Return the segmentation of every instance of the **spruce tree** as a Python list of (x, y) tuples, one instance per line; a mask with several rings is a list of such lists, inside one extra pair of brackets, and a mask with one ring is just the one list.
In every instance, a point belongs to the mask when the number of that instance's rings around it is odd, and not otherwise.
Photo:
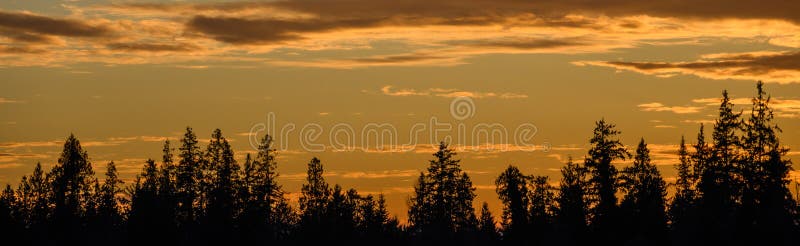
[(685, 139), (681, 137), (678, 154), (679, 158), (679, 163), (675, 166), (678, 172), (678, 175), (675, 184), (675, 194), (669, 208), (669, 215), (673, 225), (677, 225), (695, 205), (696, 199), (695, 185), (696, 181), (694, 172), (691, 161), (690, 154), (685, 143)]
[(479, 225), (479, 231), (480, 235), (479, 239), (481, 245), (490, 245), (495, 244), (499, 237), (498, 230), (497, 230), (494, 217), (490, 211), (487, 202), (483, 202), (480, 212)]
[(591, 175), (589, 193), (592, 198), (592, 211), (591, 215), (593, 228), (598, 240), (605, 243), (614, 243), (619, 232), (613, 229), (617, 227), (619, 219), (616, 214), (618, 208), (616, 195), (617, 189), (617, 169), (611, 162), (618, 160), (624, 160), (631, 157), (625, 147), (617, 137), (621, 132), (615, 129), (615, 125), (607, 123), (602, 119), (597, 122), (593, 132), (593, 136), (590, 141), (591, 147), (585, 160), (585, 165)]
[(585, 243), (586, 236), (588, 232), (587, 220), (589, 206), (586, 199), (588, 184), (586, 168), (579, 163), (573, 163), (571, 156), (567, 163), (561, 170), (562, 177), (560, 182), (557, 200), (558, 206), (555, 213), (556, 229), (560, 238), (562, 243), (566, 245), (581, 245)]
[(666, 184), (656, 166), (651, 163), (650, 152), (643, 138), (641, 139), (637, 147), (633, 165), (624, 169), (621, 178), (621, 185), (625, 193), (621, 206), (622, 213), (627, 223), (626, 237), (628, 242), (633, 243), (649, 245), (666, 245), (666, 232), (667, 226), (666, 205)]
[(72, 133), (67, 139), (64, 144), (63, 150), (57, 164), (53, 168), (51, 172), (53, 176), (52, 188), (54, 196), (54, 222), (56, 238), (58, 238), (66, 243), (80, 243), (84, 231), (83, 222), (86, 218), (87, 212), (91, 212), (92, 195), (91, 192), (95, 179), (93, 177), (94, 173), (87, 152), (83, 150), (79, 141)]
[(131, 198), (130, 207), (128, 214), (128, 236), (133, 244), (145, 244), (157, 242), (152, 238), (139, 236), (147, 233), (152, 230), (151, 226), (158, 224), (161, 218), (156, 217), (160, 208), (158, 201), (158, 169), (154, 160), (148, 158), (140, 174), (138, 174), (134, 180), (133, 184), (129, 189), (129, 193)]
[(200, 182), (202, 175), (200, 168), (202, 160), (202, 152), (199, 148), (197, 138), (191, 127), (187, 127), (184, 135), (181, 141), (181, 146), (179, 149), (179, 162), (176, 171), (176, 187), (178, 207), (177, 215), (180, 226), (184, 227), (184, 233), (188, 233), (185, 230), (196, 222), (197, 213), (195, 204), (198, 202)]
[[(97, 206), (98, 206), (99, 224), (107, 232), (116, 235), (123, 225), (123, 207), (126, 205), (127, 201), (124, 197), (118, 196), (123, 192), (122, 185), (124, 183), (118, 176), (116, 166), (113, 161), (108, 164), (106, 173), (105, 174), (105, 180), (99, 190), (99, 200)], [(111, 236), (109, 240), (114, 239)]]
[[(429, 162), (427, 172), (420, 175), (415, 193), (410, 200), (409, 220), (413, 231), (421, 240), (434, 240), (434, 241), (457, 238), (456, 234), (466, 236), (477, 229), (477, 221), (472, 204), (475, 196), (474, 188), (468, 175), (461, 170), (458, 159), (455, 159), (456, 152), (449, 148), (443, 141), (439, 146), (438, 151), (432, 155), (436, 158)], [(469, 240), (463, 236), (460, 240)]]
[[(741, 139), (744, 155), (740, 163), (743, 180), (745, 185), (741, 200), (742, 204), (739, 214), (740, 224), (738, 236), (748, 235), (747, 242), (753, 243), (766, 241), (776, 245), (788, 243), (792, 239), (784, 235), (792, 235), (795, 229), (791, 219), (792, 211), (795, 206), (791, 193), (787, 187), (789, 183), (788, 174), (792, 163), (784, 158), (789, 149), (782, 146), (777, 135), (782, 130), (773, 122), (774, 118), (773, 110), (769, 106), (771, 98), (763, 89), (764, 85), (760, 80), (757, 84), (757, 94), (752, 100), (752, 107), (750, 115), (743, 125), (743, 135)], [(793, 240), (798, 240), (797, 236)]]
[(42, 168), (41, 163), (37, 163), (31, 176), (24, 176), (16, 192), (19, 201), (18, 208), (21, 211), (23, 226), (29, 229), (34, 238), (40, 238), (47, 235), (40, 235), (46, 232), (45, 227), (51, 215), (51, 200), (52, 196), (51, 187), (51, 181), (49, 175), (45, 174)]
[(734, 107), (728, 95), (727, 91), (723, 91), (723, 95), (719, 109), (719, 115), (714, 125), (714, 130), (712, 134), (712, 141), (708, 158), (702, 163), (697, 163), (703, 166), (698, 185), (698, 189), (702, 196), (700, 202), (700, 213), (703, 217), (706, 238), (705, 243), (725, 243), (732, 242), (736, 222), (734, 214), (737, 205), (738, 193), (742, 191), (741, 183), (737, 181), (739, 173), (736, 167), (740, 142), (737, 133), (741, 126), (740, 113), (734, 113)]
[(236, 195), (239, 190), (239, 167), (234, 158), (234, 153), (229, 143), (222, 135), (221, 130), (215, 129), (209, 142), (204, 160), (206, 171), (207, 172), (204, 176), (205, 185), (204, 192), (206, 192), (203, 196), (206, 202), (205, 207), (205, 223), (213, 233), (210, 237), (214, 242), (224, 242), (230, 240), (234, 229), (233, 225), (238, 214), (238, 207), (241, 205), (236, 203), (237, 199)]
[(531, 203), (528, 189), (531, 178), (521, 173), (516, 166), (511, 165), (505, 169), (495, 181), (496, 187), (496, 191), (503, 205), (503, 211), (501, 223), (503, 227), (504, 240), (520, 243), (525, 241), (528, 236), (529, 228), (531, 223), (529, 210)]
[(299, 201), (299, 207), (301, 215), (301, 227), (305, 236), (310, 236), (305, 239), (322, 239), (320, 238), (310, 238), (314, 235), (322, 235), (328, 228), (324, 227), (327, 217), (327, 208), (332, 196), (332, 191), (323, 176), (323, 167), (319, 159), (315, 157), (308, 164), (306, 183), (302, 185)]

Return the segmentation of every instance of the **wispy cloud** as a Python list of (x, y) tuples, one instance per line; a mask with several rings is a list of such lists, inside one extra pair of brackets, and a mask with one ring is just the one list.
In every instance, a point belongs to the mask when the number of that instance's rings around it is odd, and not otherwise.
[[(167, 138), (177, 139), (177, 137), (151, 136), (132, 136), (130, 137), (112, 137), (100, 140), (93, 140), (81, 141), (81, 145), (85, 147), (94, 147), (117, 146), (137, 141), (146, 142), (159, 142), (169, 139)], [(52, 141), (26, 141), (6, 142), (0, 143), (0, 149), (26, 148), (31, 147), (51, 147), (60, 146), (64, 143), (63, 140), (54, 140)]]
[[(469, 63), (473, 57), (489, 54), (563, 54), (607, 52), (622, 48), (635, 48), (642, 44), (653, 45), (695, 44), (705, 38), (737, 38), (765, 41), (778, 46), (797, 48), (800, 29), (795, 3), (783, 1), (732, 3), (716, 1), (698, 5), (689, 0), (650, 3), (628, 0), (603, 3), (547, 0), (534, 2), (510, 0), (486, 1), (443, 1), (333, 0), (322, 3), (300, 0), (281, 1), (236, 1), (220, 3), (200, 3), (182, 2), (160, 3), (64, 4), (63, 8), (72, 13), (65, 16), (49, 16), (23, 11), (0, 11), (0, 37), (4, 41), (0, 49), (0, 61), (7, 66), (61, 66), (78, 63), (131, 64), (166, 64), (171, 67), (201, 61), (205, 63), (227, 63), (244, 66), (291, 66), (345, 69), (390, 66), (455, 66)], [(722, 68), (709, 68), (696, 74), (747, 76), (762, 76), (766, 72), (774, 80), (787, 81), (796, 69), (790, 63), (780, 63), (781, 59), (792, 59), (791, 52), (778, 55), (759, 55), (755, 57), (719, 56), (701, 59)], [(682, 73), (697, 70), (695, 62), (650, 68), (635, 62), (614, 64), (622, 69), (634, 69), (666, 76)], [(383, 41), (401, 42), (405, 48), (392, 54), (375, 51), (374, 43)], [(357, 51), (332, 58), (313, 54), (322, 50)], [(302, 59), (284, 57), (272, 52), (288, 50), (302, 55)], [(42, 53), (48, 53), (48, 59), (39, 59)], [(599, 62), (606, 66), (613, 66), (607, 62)]]
[(637, 105), (641, 111), (652, 112), (670, 112), (678, 114), (683, 114), (696, 113), (705, 107), (693, 106), (667, 106), (661, 103), (655, 102), (651, 103), (646, 103)]
[(783, 52), (758, 52), (713, 54), (705, 55), (699, 60), (687, 62), (634, 62), (612, 61), (587, 61), (575, 62), (576, 65), (590, 65), (607, 67), (663, 77), (669, 77), (680, 74), (694, 75), (699, 77), (718, 80), (725, 79), (754, 80), (762, 80), (766, 82), (787, 83), (800, 83), (800, 63), (796, 62), (800, 59), (800, 51), (785, 51)]
[(390, 85), (387, 85), (382, 87), (380, 91), (383, 95), (392, 96), (428, 96), (450, 98), (462, 97), (481, 98), (489, 98), (512, 99), (527, 98), (528, 96), (524, 94), (514, 93), (484, 92), (470, 91), (448, 88), (430, 88), (421, 90), (405, 88), (401, 89), (393, 89), (394, 87)]
[(676, 126), (672, 125), (655, 125), (654, 128), (668, 128), (666, 129), (676, 128)]
[(12, 99), (0, 97), (0, 104), (12, 104), (19, 103), (23, 103), (26, 101), (23, 101)]
[[(710, 98), (700, 98), (692, 99), (689, 106), (667, 106), (662, 103), (656, 102), (640, 104), (636, 106), (642, 111), (651, 112), (670, 112), (678, 114), (687, 114), (698, 113), (704, 110), (708, 110), (719, 106), (721, 102), (721, 98), (715, 97)], [(774, 110), (776, 117), (785, 118), (800, 118), (800, 100), (796, 99), (778, 98), (770, 98), (770, 108)], [(730, 98), (730, 102), (735, 105), (749, 107), (752, 105), (753, 98), (743, 97), (737, 98)], [(683, 123), (713, 123), (713, 119), (687, 119), (680, 121)]]

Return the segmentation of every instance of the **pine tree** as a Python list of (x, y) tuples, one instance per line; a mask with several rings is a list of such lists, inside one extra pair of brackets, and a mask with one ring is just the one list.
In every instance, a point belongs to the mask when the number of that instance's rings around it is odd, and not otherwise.
[(155, 239), (141, 236), (147, 234), (152, 229), (151, 226), (158, 225), (161, 218), (155, 217), (160, 209), (158, 201), (158, 170), (154, 160), (148, 159), (145, 164), (141, 173), (137, 175), (131, 187), (129, 187), (129, 193), (131, 198), (130, 209), (128, 213), (128, 233), (132, 243), (137, 244), (147, 244), (156, 242)]
[[(439, 150), (433, 154), (435, 158), (431, 161), (426, 173), (421, 174), (410, 205), (409, 218), (412, 230), (422, 240), (440, 240), (456, 238), (456, 234), (463, 235), (477, 230), (477, 221), (472, 204), (475, 196), (474, 188), (467, 174), (462, 171), (459, 165), (459, 160), (454, 159), (456, 153), (443, 142), (439, 146)], [(460, 240), (468, 240), (463, 236)]]
[(227, 140), (222, 135), (221, 130), (215, 129), (207, 148), (205, 160), (205, 165), (207, 172), (204, 176), (205, 184), (204, 195), (206, 203), (205, 220), (206, 224), (213, 233), (213, 235), (209, 235), (214, 242), (225, 242), (230, 240), (234, 229), (233, 227), (234, 221), (238, 214), (238, 207), (236, 195), (239, 190), (239, 167), (234, 158), (234, 153)]
[(123, 224), (124, 214), (123, 207), (128, 201), (121, 196), (117, 196), (123, 192), (121, 186), (124, 182), (118, 178), (116, 166), (113, 161), (108, 164), (105, 181), (99, 188), (99, 200), (97, 205), (98, 207), (99, 224), (106, 233), (109, 234), (107, 240), (113, 240), (115, 235), (119, 232)]
[(510, 165), (495, 181), (497, 193), (504, 206), (501, 223), (503, 227), (504, 240), (519, 243), (524, 242), (529, 235), (530, 219), (530, 215), (529, 210), (531, 203), (528, 189), (531, 178), (521, 173), (517, 167)]
[(660, 174), (659, 170), (651, 163), (650, 152), (643, 138), (637, 147), (633, 165), (624, 169), (621, 179), (623, 189), (626, 193), (621, 204), (623, 214), (628, 222), (627, 231), (629, 242), (648, 245), (666, 245), (666, 232), (667, 226), (666, 205), (666, 184)]
[(277, 182), (278, 175), (275, 154), (276, 150), (272, 146), (272, 137), (269, 135), (265, 135), (260, 142), (255, 160), (252, 160), (249, 154), (247, 155), (242, 176), (243, 183), (242, 188), (242, 193), (243, 199), (247, 201), (244, 209), (243, 220), (246, 228), (250, 228), (253, 237), (262, 234), (262, 230), (267, 230), (267, 239), (273, 239), (285, 237), (285, 228), (289, 227), (286, 221), (291, 220), (292, 215), (286, 213), (292, 211), (278, 211), (282, 209), (289, 208), (288, 202), (284, 197), (284, 193), (281, 186)]
[(782, 146), (777, 135), (782, 130), (773, 122), (774, 118), (773, 111), (769, 106), (771, 98), (763, 89), (763, 84), (760, 80), (757, 84), (757, 94), (752, 100), (752, 107), (750, 116), (743, 124), (743, 135), (741, 139), (742, 146), (745, 152), (740, 163), (740, 168), (744, 183), (744, 191), (741, 198), (742, 206), (738, 215), (740, 222), (738, 236), (751, 235), (744, 240), (753, 243), (767, 241), (777, 245), (787, 243), (791, 240), (783, 235), (791, 235), (793, 231), (791, 217), (792, 209), (796, 206), (787, 187), (789, 183), (788, 173), (791, 168), (791, 162), (783, 158), (789, 150)]
[(738, 173), (735, 166), (738, 156), (739, 138), (736, 131), (741, 127), (740, 113), (734, 113), (733, 105), (726, 91), (723, 91), (723, 96), (719, 109), (719, 116), (714, 125), (714, 131), (712, 135), (712, 145), (709, 149), (708, 158), (697, 164), (703, 166), (698, 185), (698, 190), (702, 195), (700, 202), (700, 213), (703, 217), (706, 238), (706, 243), (725, 243), (732, 242), (732, 235), (735, 228), (734, 212), (736, 208), (737, 193), (742, 190), (737, 179)]
[(484, 202), (481, 207), (479, 223), (480, 241), (480, 245), (490, 245), (494, 244), (498, 240), (499, 236), (496, 226), (494, 217), (489, 210), (488, 203)]
[(698, 175), (701, 171), (702, 163), (705, 163), (707, 158), (707, 147), (704, 140), (702, 125), (698, 138), (698, 145), (694, 146), (695, 152), (690, 153), (686, 145), (684, 138), (682, 136), (678, 153), (679, 159), (679, 163), (675, 166), (678, 172), (678, 176), (675, 183), (675, 193), (668, 209), (668, 214), (671, 222), (670, 227), (672, 231), (674, 244), (683, 245), (693, 245), (697, 243), (695, 239), (700, 237), (701, 230), (698, 206), (700, 195), (697, 189)]
[(560, 182), (557, 200), (558, 205), (555, 218), (556, 222), (556, 228), (562, 243), (566, 245), (581, 245), (585, 243), (585, 238), (588, 232), (587, 221), (587, 217), (589, 213), (586, 199), (587, 191), (586, 191), (588, 182), (586, 168), (579, 163), (573, 163), (571, 156), (566, 164), (561, 170), (562, 178)]
[(323, 222), (327, 234), (324, 238), (328, 238), (333, 240), (336, 242), (346, 242), (352, 239), (356, 233), (355, 231), (357, 223), (355, 219), (357, 207), (357, 203), (361, 198), (356, 191), (357, 190), (352, 189), (345, 191), (338, 184), (333, 187), (330, 199), (326, 205), (325, 212), (323, 216)]
[(615, 129), (615, 125), (607, 123), (603, 119), (596, 123), (593, 136), (590, 141), (592, 145), (585, 160), (585, 165), (591, 174), (590, 185), (591, 188), (589, 193), (592, 198), (592, 226), (599, 240), (606, 243), (612, 243), (617, 240), (616, 237), (617, 231), (613, 230), (619, 220), (616, 216), (617, 204), (617, 170), (612, 162), (616, 160), (624, 160), (631, 157), (622, 143), (616, 138), (621, 132)]
[(679, 224), (684, 217), (695, 206), (696, 198), (695, 185), (696, 181), (694, 171), (692, 167), (691, 159), (683, 137), (681, 137), (678, 154), (679, 156), (679, 163), (675, 166), (678, 172), (678, 174), (675, 185), (675, 196), (670, 204), (669, 213), (673, 225)]
[(358, 224), (357, 228), (362, 238), (369, 242), (375, 243), (390, 242), (396, 237), (398, 224), (396, 219), (391, 217), (386, 206), (386, 201), (383, 194), (379, 194), (377, 201), (372, 195), (368, 195), (360, 199), (356, 213), (356, 220)]
[(308, 236), (317, 235), (322, 235), (328, 228), (324, 227), (327, 214), (327, 207), (332, 195), (332, 191), (329, 187), (323, 176), (323, 167), (319, 159), (315, 157), (308, 164), (306, 183), (302, 185), (299, 201), (299, 205), (301, 216), (301, 226), (303, 230), (303, 234)]
[(91, 210), (92, 195), (91, 191), (94, 180), (93, 176), (94, 174), (87, 152), (83, 150), (78, 140), (71, 134), (64, 143), (64, 147), (58, 162), (53, 168), (51, 172), (53, 176), (52, 188), (54, 195), (54, 217), (57, 237), (67, 243), (79, 243), (83, 233), (84, 227), (82, 226), (86, 213)]
[(200, 150), (196, 136), (190, 127), (187, 127), (184, 136), (181, 140), (181, 144), (179, 156), (179, 161), (176, 172), (176, 187), (178, 202), (178, 208), (177, 215), (179, 223), (184, 227), (190, 227), (195, 221), (197, 213), (195, 210), (195, 205), (198, 201), (200, 180), (202, 176), (200, 168), (202, 160), (202, 151)]
[(161, 238), (164, 243), (169, 244), (173, 244), (177, 243), (176, 239), (177, 227), (177, 213), (179, 206), (178, 200), (177, 179), (177, 168), (174, 162), (173, 150), (170, 146), (170, 140), (165, 140), (162, 150), (162, 163), (158, 170), (158, 185), (156, 202), (157, 206), (154, 218), (156, 220), (152, 226), (153, 235), (157, 238)]
[(18, 242), (22, 239), (19, 234), (20, 229), (19, 212), (17, 204), (17, 199), (10, 185), (6, 185), (5, 189), (0, 194), (0, 231), (5, 236), (4, 239), (14, 241), (17, 239)]
[(21, 212), (23, 225), (31, 231), (36, 239), (47, 235), (41, 235), (45, 232), (45, 227), (51, 214), (51, 204), (50, 199), (52, 198), (51, 185), (51, 180), (44, 172), (40, 163), (37, 164), (33, 172), (30, 176), (24, 176), (16, 192), (19, 201), (18, 208)]
[(544, 245), (549, 243), (553, 230), (553, 223), (555, 195), (553, 191), (553, 187), (548, 183), (548, 177), (544, 176), (532, 176), (530, 184), (531, 186), (529, 195), (531, 203), (529, 210), (530, 216), (531, 228), (534, 233), (532, 242), (536, 245)]

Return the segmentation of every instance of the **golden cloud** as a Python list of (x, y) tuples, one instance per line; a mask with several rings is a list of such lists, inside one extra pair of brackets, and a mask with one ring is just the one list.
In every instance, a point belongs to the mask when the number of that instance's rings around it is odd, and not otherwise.
[[(680, 42), (692, 44), (703, 38), (738, 38), (766, 40), (772, 44), (787, 47), (798, 47), (798, 14), (791, 10), (797, 3), (752, 1), (730, 3), (717, 0), (702, 4), (687, 0), (648, 3), (633, 0), (590, 2), (573, 0), (559, 1), (469, 0), (465, 1), (447, 0), (443, 1), (335, 0), (322, 2), (310, 0), (285, 0), (212, 3), (131, 3), (64, 7), (73, 13), (69, 18), (51, 17), (25, 12), (0, 11), (0, 36), (4, 37), (5, 46), (0, 47), (0, 62), (7, 66), (58, 66), (87, 62), (114, 64), (163, 64), (193, 68), (191, 62), (220, 63), (236, 62), (238, 66), (256, 66), (273, 65), (345, 69), (380, 66), (453, 66), (467, 63), (466, 59), (485, 54), (529, 54), (552, 53), (566, 54), (608, 52), (620, 48), (634, 48), (640, 45), (672, 45)], [(308, 56), (298, 59), (278, 55), (258, 56), (278, 50), (304, 54), (320, 50), (374, 50), (373, 43), (384, 39), (404, 43), (406, 50), (394, 54), (329, 57)], [(737, 71), (747, 76), (763, 74), (763, 69), (758, 71)], [(783, 67), (769, 73), (786, 78), (794, 74), (779, 74)], [(728, 60), (733, 58), (717, 57), (708, 60)], [(48, 52), (46, 59), (34, 54)], [(636, 64), (616, 64), (631, 67)]]
[(393, 86), (389, 85), (381, 87), (381, 94), (389, 96), (429, 96), (449, 98), (463, 97), (480, 98), (493, 98), (508, 99), (527, 98), (528, 96), (524, 94), (512, 93), (483, 92), (471, 91), (467, 91), (456, 89), (432, 88), (423, 90), (409, 89), (401, 89), (393, 90)]
[(800, 51), (785, 51), (783, 52), (763, 52), (729, 53), (705, 55), (700, 60), (688, 62), (632, 62), (610, 61), (583, 61), (573, 63), (580, 66), (590, 65), (607, 67), (646, 74), (667, 77), (682, 74), (694, 75), (699, 77), (720, 80), (727, 79), (750, 80), (760, 80), (784, 84), (789, 83), (800, 83), (800, 63), (796, 62), (800, 59)]

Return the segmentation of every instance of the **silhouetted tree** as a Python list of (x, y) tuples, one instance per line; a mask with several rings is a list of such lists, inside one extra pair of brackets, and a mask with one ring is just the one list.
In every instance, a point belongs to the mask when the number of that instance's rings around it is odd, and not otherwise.
[(63, 150), (57, 164), (53, 168), (51, 172), (53, 176), (54, 210), (55, 235), (57, 239), (64, 243), (79, 243), (83, 237), (84, 233), (84, 221), (87, 210), (87, 204), (93, 201), (91, 191), (94, 180), (93, 176), (94, 174), (87, 153), (82, 148), (79, 141), (71, 134), (67, 139), (64, 144)]
[[(682, 136), (678, 151), (679, 163), (674, 166), (678, 170), (678, 175), (675, 184), (675, 194), (673, 197), (668, 210), (668, 214), (671, 222), (670, 226), (673, 235), (672, 239), (674, 244), (681, 245), (694, 245), (698, 243), (693, 239), (697, 238), (700, 231), (697, 206), (699, 197), (696, 187), (698, 179), (699, 168), (693, 160), (701, 160), (706, 158), (702, 157), (692, 158), (697, 154), (690, 153), (686, 145), (684, 138)], [(700, 145), (695, 147), (702, 156), (705, 148), (703, 141), (702, 125), (701, 132), (698, 137)]]
[(742, 206), (738, 214), (739, 221), (737, 235), (744, 238), (747, 244), (766, 243), (774, 245), (790, 245), (792, 241), (798, 239), (797, 233), (791, 218), (795, 205), (788, 187), (788, 173), (791, 168), (791, 162), (783, 158), (789, 150), (782, 146), (776, 134), (782, 131), (773, 121), (774, 117), (773, 112), (769, 105), (771, 98), (763, 89), (763, 84), (760, 80), (757, 84), (757, 94), (752, 100), (752, 107), (750, 116), (743, 124), (743, 135), (741, 139), (741, 143), (744, 153), (739, 165), (744, 187), (741, 200)]
[(187, 127), (184, 136), (181, 140), (181, 145), (179, 155), (179, 161), (176, 172), (176, 188), (178, 204), (177, 216), (179, 224), (184, 234), (183, 237), (187, 239), (189, 231), (195, 222), (196, 216), (195, 206), (198, 201), (199, 191), (199, 183), (202, 176), (200, 168), (202, 160), (202, 151), (200, 150), (196, 136), (190, 127)]
[(277, 163), (274, 158), (276, 150), (271, 147), (273, 138), (269, 135), (265, 135), (259, 144), (256, 159), (252, 160), (249, 153), (246, 158), (242, 176), (243, 184), (241, 194), (244, 204), (241, 224), (244, 235), (251, 240), (258, 242), (273, 240), (286, 237), (293, 221), (291, 208), (280, 186), (277, 182)]
[(170, 146), (170, 140), (165, 140), (162, 150), (162, 163), (158, 170), (158, 186), (156, 203), (157, 205), (154, 218), (155, 222), (151, 225), (151, 233), (154, 237), (159, 238), (166, 244), (173, 244), (177, 243), (176, 239), (177, 227), (177, 212), (179, 208), (177, 184), (177, 168), (174, 162), (173, 150)]
[(237, 199), (236, 195), (239, 190), (239, 167), (234, 158), (234, 153), (227, 140), (222, 135), (221, 130), (215, 129), (207, 148), (204, 165), (208, 172), (204, 177), (204, 197), (206, 202), (204, 222), (208, 231), (212, 243), (220, 243), (230, 241), (234, 231), (234, 224), (240, 204), (236, 204)]
[(712, 135), (712, 144), (707, 158), (699, 163), (702, 167), (698, 184), (698, 191), (702, 194), (699, 205), (700, 212), (705, 230), (702, 234), (705, 238), (704, 243), (709, 243), (731, 242), (735, 221), (734, 215), (736, 206), (735, 202), (737, 198), (736, 192), (740, 189), (736, 186), (735, 179), (736, 172), (734, 165), (736, 161), (739, 142), (739, 137), (735, 134), (742, 124), (739, 118), (740, 113), (734, 113), (733, 105), (725, 90), (719, 109), (719, 116), (714, 125), (714, 131)]
[(16, 208), (19, 212), (20, 219), (23, 227), (27, 228), (30, 239), (34, 242), (42, 243), (44, 239), (48, 236), (47, 232), (47, 228), (52, 212), (52, 205), (51, 200), (53, 195), (51, 191), (51, 185), (52, 181), (49, 175), (45, 174), (42, 168), (41, 163), (37, 163), (31, 176), (23, 176), (16, 193), (18, 202)]
[(20, 229), (19, 212), (17, 209), (17, 200), (13, 190), (10, 185), (7, 184), (5, 188), (0, 195), (0, 231), (6, 240), (17, 238), (21, 239), (19, 237)]
[(675, 194), (669, 208), (669, 215), (673, 224), (673, 225), (678, 224), (695, 205), (696, 196), (695, 187), (696, 180), (694, 171), (692, 165), (690, 156), (683, 137), (682, 136), (678, 152), (679, 162), (675, 167), (678, 173), (675, 184)]
[(531, 215), (529, 210), (531, 203), (528, 189), (531, 177), (522, 174), (517, 167), (510, 165), (506, 170), (501, 173), (495, 182), (498, 196), (504, 205), (501, 223), (503, 226), (503, 237), (506, 242), (517, 244), (521, 244), (527, 241), (531, 222), (530, 219)]
[(625, 232), (628, 243), (639, 245), (666, 245), (666, 232), (667, 226), (666, 205), (666, 184), (660, 174), (656, 166), (651, 163), (650, 152), (643, 138), (641, 139), (637, 147), (633, 165), (622, 170), (621, 185), (625, 193), (621, 206), (622, 214), (627, 222), (627, 226)]
[[(162, 218), (154, 216), (159, 214), (160, 209), (158, 199), (158, 190), (159, 186), (158, 181), (159, 176), (158, 169), (154, 160), (148, 159), (140, 174), (135, 177), (133, 185), (128, 190), (131, 198), (130, 209), (128, 215), (128, 231), (130, 240), (134, 245), (141, 244), (149, 244), (159, 242), (155, 238), (143, 237), (141, 235), (149, 235), (153, 229), (159, 229), (150, 227), (160, 224)], [(159, 231), (155, 231), (156, 235), (158, 235)]]
[(553, 224), (555, 195), (553, 191), (553, 187), (548, 183), (548, 177), (544, 176), (533, 176), (530, 183), (531, 187), (529, 193), (531, 204), (529, 211), (531, 224), (532, 234), (533, 239), (531, 240), (534, 245), (542, 245), (549, 244), (550, 242), (553, 231)]
[(360, 199), (356, 213), (357, 230), (361, 239), (366, 243), (392, 243), (393, 240), (399, 240), (397, 227), (398, 223), (397, 219), (390, 216), (386, 206), (386, 201), (383, 194), (379, 194), (377, 201), (372, 195), (368, 195)]
[(96, 190), (98, 199), (97, 204), (97, 212), (95, 226), (95, 232), (97, 236), (102, 238), (104, 242), (110, 242), (118, 238), (121, 233), (121, 228), (123, 227), (124, 213), (123, 209), (128, 201), (123, 197), (119, 196), (123, 191), (122, 187), (123, 181), (119, 179), (117, 172), (116, 166), (113, 161), (107, 165), (106, 178), (102, 185)]
[(415, 192), (410, 200), (409, 220), (412, 232), (419, 239), (424, 241), (453, 240), (468, 240), (468, 236), (477, 229), (477, 220), (472, 203), (475, 196), (474, 188), (467, 174), (462, 171), (459, 164), (459, 160), (454, 159), (455, 152), (442, 142), (430, 163), (427, 172), (420, 175)]
[(592, 145), (585, 160), (585, 165), (591, 175), (589, 195), (592, 199), (592, 212), (591, 214), (592, 224), (596, 238), (602, 242), (607, 243), (613, 243), (617, 240), (616, 237), (618, 231), (613, 229), (618, 227), (619, 218), (616, 217), (617, 207), (617, 170), (612, 162), (616, 160), (622, 160), (632, 157), (623, 144), (616, 138), (621, 132), (615, 129), (615, 125), (607, 123), (603, 119), (596, 123), (590, 143)]
[(560, 182), (557, 200), (558, 206), (555, 213), (556, 228), (559, 235), (560, 243), (567, 245), (581, 245), (585, 243), (588, 230), (587, 224), (588, 208), (588, 204), (586, 199), (588, 184), (586, 168), (579, 163), (573, 163), (571, 156), (566, 164), (561, 170), (562, 177)]
[(323, 168), (320, 160), (315, 157), (308, 164), (306, 183), (302, 186), (299, 201), (299, 207), (301, 215), (300, 219), (302, 234), (309, 237), (308, 239), (312, 239), (325, 240), (323, 236), (329, 228), (324, 228), (327, 214), (327, 206), (331, 198), (332, 192), (323, 176)]
[(336, 242), (346, 242), (352, 240), (356, 235), (356, 226), (358, 222), (355, 219), (357, 211), (357, 204), (361, 198), (356, 191), (357, 190), (352, 189), (345, 191), (338, 184), (333, 187), (330, 199), (326, 205), (325, 212), (323, 219), (324, 227), (329, 229), (325, 232), (329, 233), (329, 238), (333, 239)]
[(479, 245), (491, 245), (496, 244), (499, 237), (498, 231), (496, 226), (494, 217), (489, 210), (488, 203), (484, 202), (481, 207), (479, 222), (479, 230), (480, 234), (479, 239)]

